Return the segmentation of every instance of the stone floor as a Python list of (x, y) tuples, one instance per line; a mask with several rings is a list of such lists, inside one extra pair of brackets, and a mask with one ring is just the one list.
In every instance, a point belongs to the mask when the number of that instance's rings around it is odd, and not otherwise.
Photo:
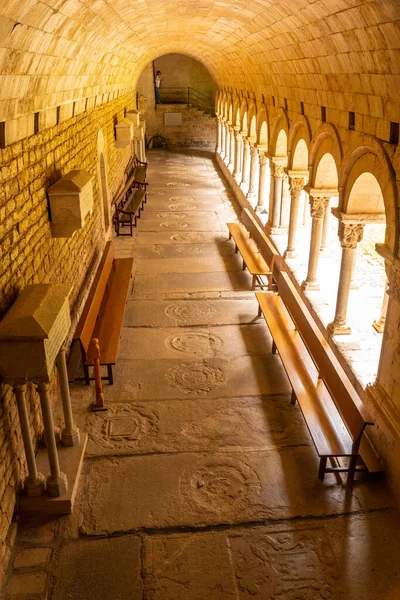
[(200, 152), (170, 153), (156, 150), (149, 154), (150, 197), (134, 237), (116, 240), (118, 254), (135, 256), (133, 286), (128, 301), (114, 385), (104, 389), (109, 412), (91, 413), (88, 409), (93, 399), (93, 387), (72, 386), (73, 408), (80, 427), (90, 434), (74, 515), (46, 520), (21, 519), (11, 574), (3, 598), (7, 599), (100, 600), (351, 600), (400, 600), (400, 519), (383, 481), (358, 481), (350, 488), (342, 478), (328, 475), (323, 483), (317, 479), (317, 456), (298, 408), (289, 405), (290, 389), (279, 356), (271, 354), (271, 339), (264, 321), (257, 318), (257, 303), (249, 289), (250, 279), (227, 238), (226, 221), (235, 219), (236, 209), (213, 164), (211, 155)]

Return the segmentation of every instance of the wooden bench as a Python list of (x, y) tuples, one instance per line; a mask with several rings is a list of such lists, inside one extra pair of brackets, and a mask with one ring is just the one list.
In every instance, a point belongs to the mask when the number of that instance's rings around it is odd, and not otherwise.
[[(366, 470), (371, 473), (380, 473), (383, 469), (365, 429), (374, 424), (368, 412), (332, 350), (313, 319), (309, 311), (286, 272), (279, 272), (276, 276), (279, 296), (271, 292), (260, 292), (256, 294), (259, 305), (259, 315), (263, 314), (273, 339), (273, 353), (278, 352), (292, 387), (292, 405), (298, 402), (320, 459), (319, 478), (323, 479), (326, 472), (348, 472), (348, 476), (351, 481), (356, 472)], [(331, 466), (326, 466), (329, 458)]]
[[(233, 238), (235, 245), (235, 252), (240, 252), (243, 260), (243, 269), (247, 268), (252, 276), (252, 289), (259, 287), (263, 290), (265, 286), (271, 291), (273, 284), (273, 276), (275, 260), (279, 255), (277, 251), (249, 210), (243, 209), (240, 223), (227, 223), (229, 231), (229, 239)], [(267, 283), (263, 282), (263, 277), (267, 277)]]
[(81, 360), (83, 364), (85, 384), (89, 385), (91, 379), (89, 375), (89, 367), (93, 366), (93, 359), (91, 355), (91, 340), (96, 337), (99, 341), (100, 351), (100, 364), (107, 367), (107, 377), (103, 377), (112, 385), (113, 377), (112, 367), (116, 362), (123, 322), (125, 306), (129, 290), (133, 262), (133, 258), (114, 259), (114, 248), (111, 240), (106, 245), (79, 322), (75, 332), (68, 361), (68, 373), (70, 382), (77, 379), (76, 375)]
[[(146, 191), (147, 183), (136, 179), (137, 175), (136, 171), (134, 171), (116, 200), (114, 223), (115, 229), (117, 236), (133, 236), (133, 228), (137, 223), (137, 219), (139, 218), (147, 199)], [(121, 228), (129, 226), (129, 232), (125, 233), (121, 232)]]

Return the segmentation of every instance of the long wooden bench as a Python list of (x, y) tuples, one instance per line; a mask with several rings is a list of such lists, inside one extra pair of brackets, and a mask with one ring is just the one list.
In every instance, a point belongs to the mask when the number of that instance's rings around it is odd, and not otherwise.
[(112, 367), (116, 362), (123, 322), (125, 306), (128, 295), (133, 263), (133, 258), (127, 258), (115, 259), (114, 254), (114, 246), (110, 240), (106, 245), (79, 322), (75, 332), (68, 361), (68, 373), (70, 381), (75, 381), (79, 365), (82, 361), (84, 372), (84, 378), (86, 385), (90, 384), (89, 367), (93, 366), (93, 359), (91, 355), (91, 340), (96, 337), (99, 341), (100, 353), (100, 364), (107, 367), (107, 377), (102, 377), (113, 385), (113, 374)]
[[(271, 291), (273, 284), (273, 278), (275, 259), (279, 254), (258, 223), (248, 209), (243, 209), (241, 214), (240, 223), (227, 223), (229, 231), (229, 239), (233, 238), (235, 245), (235, 252), (240, 252), (243, 260), (243, 269), (247, 268), (252, 276), (252, 289), (259, 287), (263, 290), (265, 286)], [(263, 277), (268, 278), (265, 284)]]
[[(137, 174), (135, 170), (128, 180), (118, 198), (116, 202), (114, 221), (115, 229), (117, 236), (133, 236), (133, 228), (137, 223), (137, 219), (140, 218), (141, 213), (147, 200), (146, 189), (148, 184), (146, 182), (137, 180)], [(128, 234), (121, 231), (125, 226), (129, 227)]]
[[(278, 352), (292, 387), (292, 405), (298, 402), (320, 459), (319, 476), (322, 481), (326, 472), (348, 472), (348, 476), (351, 481), (356, 472), (366, 470), (371, 473), (380, 473), (383, 469), (365, 429), (374, 424), (368, 412), (328, 343), (317, 326), (309, 311), (286, 272), (280, 272), (275, 276), (279, 295), (271, 292), (260, 292), (256, 294), (259, 305), (259, 315), (263, 314), (273, 339), (273, 352)], [(326, 466), (329, 458), (332, 466)]]

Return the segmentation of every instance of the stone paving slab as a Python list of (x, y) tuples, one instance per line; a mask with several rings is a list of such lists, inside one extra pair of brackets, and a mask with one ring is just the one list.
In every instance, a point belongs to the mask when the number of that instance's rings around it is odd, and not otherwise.
[(163, 219), (142, 218), (138, 220), (137, 229), (139, 231), (164, 231), (164, 230), (176, 232), (183, 231), (204, 231), (208, 232), (219, 231), (224, 231), (225, 222), (223, 224), (216, 218), (211, 219), (203, 218), (193, 218), (175, 219), (172, 215)]
[[(186, 232), (161, 231), (161, 228), (159, 232), (137, 231), (135, 232), (136, 236), (137, 245), (170, 244), (174, 245), (187, 244), (213, 244), (217, 245), (228, 241), (228, 234), (227, 230), (211, 232), (194, 232), (190, 231)], [(229, 243), (233, 245), (231, 241)]]
[(400, 561), (400, 543), (396, 532), (400, 524), (398, 515), (392, 511), (381, 514), (352, 515), (326, 520), (304, 520), (297, 522), (214, 532), (182, 533), (146, 536), (145, 541), (146, 570), (145, 585), (147, 596), (150, 600), (201, 600), (205, 599), (266, 600), (353, 600), (358, 597), (367, 600), (397, 599), (400, 586), (400, 573), (396, 566)]
[(215, 327), (179, 328), (123, 328), (120, 346), (120, 358), (135, 360), (153, 360), (156, 351), (158, 360), (169, 359), (196, 360), (200, 358), (218, 357), (225, 358), (258, 354), (271, 354), (272, 340), (268, 328), (261, 319), (253, 324), (240, 326), (236, 325)]
[(267, 519), (275, 520), (335, 515), (393, 507), (388, 494), (383, 493), (382, 482), (355, 483), (352, 489), (344, 483), (339, 483), (332, 474), (323, 483), (317, 478), (318, 458), (313, 448), (303, 446), (295, 448), (281, 448), (269, 451), (244, 451), (240, 453), (186, 453), (114, 458), (96, 460), (90, 469), (81, 530), (86, 535), (112, 534), (150, 528), (193, 527), (261, 521)]
[(120, 538), (92, 540), (82, 540), (65, 544), (62, 548), (56, 561), (55, 576), (55, 585), (51, 596), (52, 600), (88, 600), (92, 599), (133, 600), (142, 598), (143, 588), (141, 573), (141, 562), (140, 553), (141, 541), (139, 537), (131, 536)]
[(87, 410), (80, 415), (80, 426), (89, 433), (87, 456), (100, 456), (178, 452), (195, 452), (241, 450), (257, 448), (262, 449), (272, 449), (276, 447), (311, 445), (311, 440), (299, 409), (290, 405), (289, 397), (269, 396), (220, 399), (188, 400), (184, 403), (174, 400), (162, 402), (130, 403), (108, 403), (108, 412), (96, 412), (88, 415)]
[[(242, 261), (238, 255), (226, 257), (217, 254), (212, 257), (205, 257), (189, 256), (185, 258), (181, 256), (172, 258), (164, 259), (160, 257), (153, 259), (139, 259), (135, 260), (135, 270), (137, 274), (158, 275), (172, 273), (190, 273), (195, 274), (200, 273), (227, 272), (239, 272), (243, 270), (242, 265)], [(179, 249), (186, 249), (182, 245)]]
[(188, 273), (168, 273), (160, 277), (159, 275), (147, 274), (137, 274), (134, 280), (133, 291), (131, 297), (133, 299), (140, 299), (146, 297), (147, 294), (156, 294), (161, 296), (167, 293), (180, 292), (203, 292), (214, 291), (218, 292), (225, 291), (240, 290), (251, 291), (252, 276), (246, 271), (240, 271), (238, 272), (232, 272), (198, 273), (194, 274)]
[(179, 257), (183, 259), (195, 256), (234, 256), (234, 248), (231, 242), (217, 244), (181, 244), (183, 245), (170, 244), (137, 245), (133, 254), (137, 259), (153, 259), (157, 258), (168, 259)]
[(149, 199), (145, 207), (146, 216), (150, 212), (169, 210), (175, 212), (187, 211), (188, 212), (195, 213), (198, 211), (202, 211), (206, 212), (210, 211), (215, 212), (218, 208), (218, 212), (225, 210), (229, 207), (221, 206), (221, 202), (213, 198), (205, 199), (201, 197), (184, 197), (168, 196), (162, 197), (156, 200), (150, 195)]
[(253, 323), (261, 321), (258, 317), (258, 303), (253, 293), (249, 293), (246, 298), (239, 301), (227, 299), (209, 300), (128, 300), (125, 312), (124, 325), (132, 327), (166, 327), (177, 326), (182, 327), (203, 325), (205, 326)]
[(107, 388), (108, 401), (158, 400), (195, 398), (216, 397), (280, 394), (288, 394), (291, 390), (280, 359), (277, 355), (257, 355), (240, 357), (229, 359), (213, 358), (185, 361), (175, 359), (157, 360), (127, 360), (122, 354), (114, 369), (114, 385)]

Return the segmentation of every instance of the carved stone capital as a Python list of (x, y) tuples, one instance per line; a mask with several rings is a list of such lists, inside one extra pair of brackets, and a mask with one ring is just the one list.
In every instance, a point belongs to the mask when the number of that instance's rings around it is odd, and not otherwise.
[(398, 302), (400, 303), (400, 269), (395, 266), (392, 262), (385, 260), (385, 268), (388, 280), (387, 294)]
[(236, 134), (235, 138), (238, 143), (244, 142), (243, 141), (243, 137), (241, 133), (236, 133)]
[(300, 195), (303, 189), (304, 185), (304, 178), (294, 178), (290, 177), (289, 180), (289, 186), (290, 192), (292, 197), (298, 198)]
[(271, 165), (273, 165), (271, 169), (271, 172), (273, 176), (277, 179), (283, 179), (285, 175), (284, 166), (282, 165), (278, 165), (272, 162)]
[(329, 204), (330, 197), (320, 196), (309, 196), (310, 208), (311, 218), (322, 218), (325, 216), (325, 212)]
[(338, 234), (341, 246), (344, 249), (355, 249), (360, 241), (363, 239), (364, 228), (364, 224), (348, 223), (339, 220), (338, 229)]
[(265, 167), (267, 163), (268, 159), (265, 155), (266, 154), (260, 154), (259, 157), (259, 161), (260, 167)]
[(250, 151), (251, 157), (256, 158), (258, 154), (258, 153), (257, 149), (253, 146), (251, 146)]

